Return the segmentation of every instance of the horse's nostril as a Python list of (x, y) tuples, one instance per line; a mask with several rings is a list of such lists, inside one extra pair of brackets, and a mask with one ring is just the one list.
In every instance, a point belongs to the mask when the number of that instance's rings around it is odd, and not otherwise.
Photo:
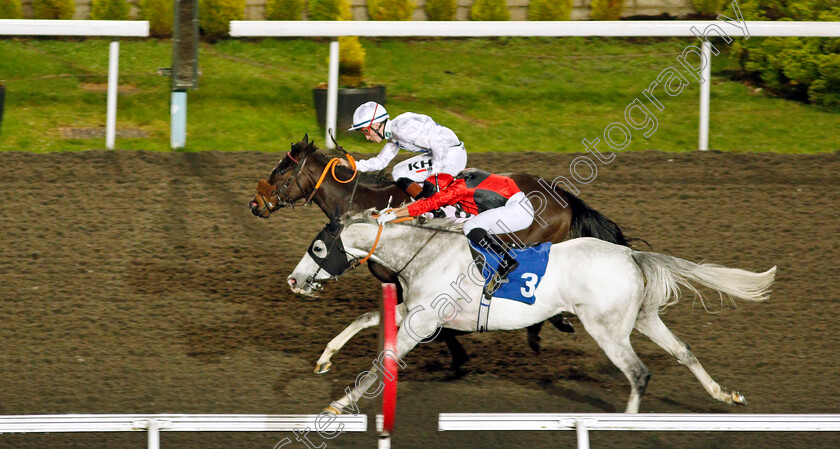
[(249, 204), (249, 205), (251, 209), (255, 209), (259, 206), (258, 205), (256, 201), (251, 201)]

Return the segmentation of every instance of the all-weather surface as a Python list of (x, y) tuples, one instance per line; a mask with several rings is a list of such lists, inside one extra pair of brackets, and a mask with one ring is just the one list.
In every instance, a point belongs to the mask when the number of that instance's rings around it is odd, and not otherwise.
[[(369, 367), (378, 349), (375, 329), (363, 332), (334, 357), (332, 371), (321, 376), (311, 372), (326, 343), (361, 313), (376, 309), (382, 293), (378, 282), (363, 268), (327, 284), (319, 299), (294, 296), (284, 281), (326, 219), (316, 207), (280, 210), (267, 221), (252, 216), (248, 207), (258, 179), (265, 178), (284, 153), (168, 153), (91, 151), (54, 154), (0, 153), (0, 240), (0, 342), (0, 414), (113, 413), (318, 413)], [(582, 200), (622, 225), (628, 235), (645, 239), (657, 252), (757, 271), (779, 265), (771, 299), (763, 304), (739, 303), (737, 309), (711, 295), (711, 314), (689, 295), (662, 315), (667, 325), (691, 346), (699, 361), (724, 388), (743, 392), (750, 404), (745, 407), (726, 406), (711, 399), (685, 367), (637, 332), (632, 336), (634, 347), (653, 375), (640, 407), (643, 413), (838, 413), (838, 320), (840, 288), (836, 284), (840, 245), (840, 153), (809, 155), (635, 152), (618, 154), (610, 164), (599, 164), (596, 180), (579, 186)], [(574, 448), (574, 432), (437, 432), (439, 412), (622, 412), (630, 389), (625, 379), (572, 316), (577, 334), (563, 334), (546, 325), (540, 355), (529, 350), (524, 330), (459, 337), (471, 357), (460, 374), (448, 371), (449, 355), (442, 343), (421, 344), (405, 358), (408, 367), (401, 371), (394, 448)], [(592, 448), (827, 448), (840, 446), (840, 435), (831, 433), (656, 432), (592, 432)], [(144, 448), (145, 433), (113, 434), (0, 435), (0, 448)], [(469, 165), (496, 172), (526, 172), (552, 179), (567, 174), (575, 154), (520, 153), (498, 154), (470, 154)], [(286, 436), (293, 437), (289, 447), (307, 447), (290, 434), (242, 433), (163, 433), (162, 448), (272, 448)], [(379, 401), (362, 399), (358, 406), (371, 417), (369, 433), (343, 434), (327, 441), (310, 432), (312, 445), (333, 448), (375, 447), (374, 417)]]

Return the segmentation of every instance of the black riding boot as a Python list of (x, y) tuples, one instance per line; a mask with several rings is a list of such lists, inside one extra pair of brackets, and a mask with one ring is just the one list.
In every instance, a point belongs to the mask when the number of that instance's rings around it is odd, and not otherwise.
[(494, 252), (501, 261), (498, 269), (496, 278), (494, 283), (495, 287), (493, 291), (506, 281), (508, 275), (514, 271), (519, 266), (519, 262), (515, 260), (515, 257), (505, 249), (503, 245), (496, 237), (491, 235), (486, 230), (477, 228), (470, 231), (467, 235), (468, 239), (476, 245)]
[(413, 199), (417, 199), (423, 192), (423, 187), (418, 183), (406, 177), (402, 177), (395, 181), (396, 185)]

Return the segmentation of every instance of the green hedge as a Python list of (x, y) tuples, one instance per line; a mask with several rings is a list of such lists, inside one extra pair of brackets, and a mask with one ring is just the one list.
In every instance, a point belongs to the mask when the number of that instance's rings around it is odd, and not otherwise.
[(127, 20), (129, 17), (130, 6), (126, 0), (92, 0), (91, 4), (90, 15), (90, 20)]
[(23, 18), (22, 11), (21, 0), (0, 0), (0, 19), (19, 19)]
[(415, 8), (415, 3), (411, 0), (367, 0), (367, 7), (370, 20), (404, 21), (411, 20), (412, 15)]
[(229, 22), (233, 20), (244, 20), (245, 0), (199, 0), (199, 25), (203, 36), (211, 40), (222, 38), (227, 36), (229, 31)]
[(573, 6), (573, 0), (531, 0), (528, 9), (528, 19), (534, 21), (562, 21), (569, 20)]
[(617, 20), (621, 17), (621, 13), (623, 8), (623, 0), (592, 0), (591, 5), (591, 16), (593, 20)]
[(707, 16), (715, 16), (721, 11), (724, 6), (730, 4), (725, 0), (692, 0), (694, 7), (697, 12)]
[[(733, 43), (731, 55), (750, 76), (772, 93), (789, 98), (832, 107), (840, 107), (840, 38), (757, 38), (753, 37), (748, 40), (736, 39)], [(840, 21), (840, 4), (835, 0), (741, 0), (741, 12), (746, 20)]]
[(173, 4), (173, 0), (141, 0), (140, 5), (140, 19), (149, 21), (150, 31), (150, 35), (154, 37), (164, 38), (172, 36), (174, 31), (173, 24), (174, 17)]
[(505, 0), (476, 0), (472, 5), (470, 19), (476, 21), (504, 21), (509, 20), (510, 14)]
[(32, 6), (35, 20), (36, 19), (67, 20), (72, 19), (75, 13), (75, 4), (74, 0), (32, 0)]
[(267, 0), (265, 10), (265, 16), (267, 20), (302, 20), (302, 14), (305, 4), (305, 0)]
[(349, 0), (310, 0), (309, 3), (308, 18), (311, 20), (352, 20), (352, 15), (349, 4)]
[(449, 21), (455, 19), (457, 8), (456, 0), (426, 0), (425, 7), (425, 11), (429, 21)]

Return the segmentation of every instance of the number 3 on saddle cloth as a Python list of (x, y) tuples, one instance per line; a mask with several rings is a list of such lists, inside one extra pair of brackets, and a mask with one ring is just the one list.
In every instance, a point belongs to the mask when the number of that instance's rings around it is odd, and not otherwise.
[(486, 294), (491, 283), (496, 274), (501, 261), (498, 255), (487, 249), (474, 245), (470, 242), (471, 248), (481, 254), (484, 260), (484, 264), (478, 264), (485, 279), (485, 293), (482, 298), (478, 318), (477, 329), (480, 333), (487, 329), (487, 322), (489, 315), (490, 297), (507, 299), (533, 305), (535, 301), (535, 292), (545, 273), (549, 255), (552, 244), (548, 242), (520, 249), (508, 249), (520, 264), (497, 289), (490, 295)]

